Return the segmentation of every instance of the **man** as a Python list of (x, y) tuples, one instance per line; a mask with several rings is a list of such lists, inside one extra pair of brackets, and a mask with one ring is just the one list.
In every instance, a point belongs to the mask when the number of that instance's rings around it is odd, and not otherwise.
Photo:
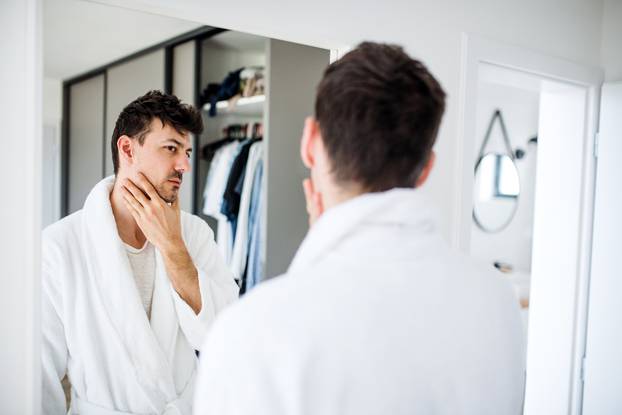
[(203, 127), (200, 113), (174, 96), (152, 91), (128, 104), (118, 117), (111, 144), (115, 176), (104, 179), (93, 188), (81, 210), (48, 227), (43, 234), (42, 258), (43, 268), (42, 318), (43, 414), (67, 413), (61, 380), (66, 374), (71, 384), (71, 412), (82, 414), (190, 414), (198, 351), (207, 328), (220, 310), (236, 299), (238, 288), (219, 254), (209, 227), (199, 218), (180, 211), (178, 195), (184, 174), (190, 170), (191, 134), (200, 134)]
[(518, 302), (509, 285), (490, 266), (480, 265), (449, 248), (439, 235), (432, 210), (418, 189), (426, 182), (434, 163), (433, 146), (444, 109), (444, 91), (423, 65), (407, 56), (400, 47), (365, 42), (328, 68), (317, 90), (315, 118), (306, 119), (301, 148), (302, 159), (312, 175), (304, 184), (312, 226), (285, 276), (264, 283), (221, 315), (208, 334), (203, 350), (195, 398), (195, 414), (289, 414), (479, 414), (520, 414), (524, 376), (524, 353)]

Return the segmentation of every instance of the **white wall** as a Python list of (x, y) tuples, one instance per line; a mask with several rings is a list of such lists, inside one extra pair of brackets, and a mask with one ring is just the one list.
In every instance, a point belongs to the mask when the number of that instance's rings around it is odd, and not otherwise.
[(0, 4), (0, 55), (2, 59), (0, 66), (0, 113), (2, 129), (2, 165), (4, 176), (2, 187), (3, 201), (0, 205), (0, 259), (3, 268), (0, 274), (0, 369), (3, 378), (0, 389), (0, 411), (4, 414), (38, 414), (40, 406), (40, 352), (38, 340), (40, 336), (39, 318), (40, 310), (40, 218), (41, 114), (41, 72), (40, 2), (36, 0), (3, 0)]
[(622, 1), (618, 0), (604, 0), (602, 31), (602, 44), (601, 48), (602, 58), (602, 64), (605, 70), (605, 81), (611, 81), (622, 80)]
[[(515, 270), (529, 273), (531, 266), (531, 254), (537, 145), (527, 145), (527, 141), (538, 133), (539, 92), (515, 88), (492, 83), (483, 82), (479, 84), (477, 108), (477, 141), (473, 157), (473, 166), (475, 163), (492, 115), (497, 108), (501, 111), (513, 151), (519, 148), (526, 151), (525, 158), (515, 160), (520, 182), (520, 191), (516, 212), (508, 226), (500, 231), (492, 233), (484, 232), (473, 221), (471, 233), (471, 254), (476, 257), (490, 264), (499, 261), (511, 264)], [(507, 154), (498, 120), (492, 129), (489, 141), (484, 152), (495, 152)]]
[(459, 123), (458, 102), (460, 91), (461, 63), (461, 32), (476, 33), (583, 64), (598, 65), (600, 61), (602, 3), (598, 1), (524, 1), (500, 2), (493, 0), (480, 0), (465, 2), (457, 0), (445, 0), (433, 2), (421, 0), (404, 0), (391, 2), (319, 0), (296, 4), (295, 8), (288, 0), (220, 2), (216, 4), (197, 0), (152, 0), (148, 2), (136, 0), (96, 0), (102, 3), (121, 5), (201, 22), (211, 25), (327, 48), (336, 48), (356, 44), (364, 39), (394, 42), (405, 46), (408, 52), (424, 61), (440, 81), (448, 95), (448, 106), (436, 147), (437, 165), (425, 189), (439, 206), (443, 232), (448, 240), (457, 234), (458, 221), (453, 207), (458, 203), (459, 174), (456, 160), (463, 155), (456, 153)]

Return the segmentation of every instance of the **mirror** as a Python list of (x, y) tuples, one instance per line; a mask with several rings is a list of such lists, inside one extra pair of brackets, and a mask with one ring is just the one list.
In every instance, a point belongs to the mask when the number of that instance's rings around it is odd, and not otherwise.
[[(215, 315), (269, 277), (285, 273), (309, 226), (301, 182), (309, 175), (301, 160), (299, 139), (305, 117), (312, 113), (316, 88), (330, 59), (330, 50), (113, 7), (66, 0), (50, 0), (45, 3), (46, 50), (45, 95), (46, 143), (44, 177), (46, 223), (65, 236), (74, 222), (81, 230), (72, 234), (77, 238), (57, 246), (63, 258), (77, 257), (73, 265), (50, 258), (56, 253), (55, 236), (42, 238), (42, 377), (43, 413), (157, 413), (170, 412), (190, 414), (198, 351)], [(172, 229), (182, 232), (155, 239), (153, 234), (123, 213), (129, 207), (117, 202), (124, 183), (134, 189), (136, 197), (170, 212), (176, 202)], [(173, 262), (162, 260), (162, 252), (174, 244), (182, 255)], [(182, 292), (177, 283), (181, 277), (194, 288)], [(151, 90), (166, 91), (197, 110), (190, 111), (175, 98)], [(64, 220), (54, 223), (62, 217), (87, 218), (96, 214), (97, 220)], [(73, 304), (66, 314), (57, 307), (66, 302)], [(77, 249), (89, 245), (83, 237), (94, 241), (93, 249)], [(104, 331), (97, 331), (102, 317), (106, 319)], [(270, 132), (269, 140), (263, 140), (264, 125)], [(103, 300), (97, 303), (86, 300), (94, 295)], [(93, 53), (60, 53), (69, 49)], [(94, 264), (77, 269), (76, 264)], [(150, 189), (153, 197), (143, 198)], [(111, 274), (113, 279), (97, 277)]]
[(498, 232), (507, 226), (511, 221), (516, 211), (518, 204), (518, 196), (520, 192), (520, 187), (518, 171), (514, 162), (508, 155), (493, 153), (488, 153), (481, 157), (476, 165), (475, 170), (474, 202), (473, 217), (479, 228), (486, 232)]

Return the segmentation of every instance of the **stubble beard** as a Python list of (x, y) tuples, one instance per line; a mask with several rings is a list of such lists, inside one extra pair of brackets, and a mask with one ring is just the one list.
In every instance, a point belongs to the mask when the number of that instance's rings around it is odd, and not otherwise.
[(156, 190), (158, 194), (164, 201), (168, 203), (172, 203), (176, 201), (178, 197), (178, 191), (179, 189), (168, 191), (164, 188), (164, 185), (161, 185), (156, 188)]
[[(179, 187), (177, 187), (170, 191), (167, 191), (165, 185), (168, 183), (166, 182), (160, 185), (155, 188), (161, 198), (168, 203), (172, 203), (176, 201), (178, 197)], [(167, 180), (170, 179), (177, 179), (182, 180), (182, 174), (175, 171), (170, 176)]]

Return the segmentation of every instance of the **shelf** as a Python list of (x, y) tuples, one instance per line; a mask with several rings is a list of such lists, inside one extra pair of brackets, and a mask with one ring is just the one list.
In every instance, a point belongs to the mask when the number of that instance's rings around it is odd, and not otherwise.
[[(229, 101), (220, 101), (216, 103), (217, 112), (217, 116), (224, 115), (235, 115), (258, 116), (263, 115), (263, 110), (265, 99), (265, 95), (258, 95), (256, 96), (240, 98), (236, 103), (236, 104), (233, 108), (229, 109)], [(210, 107), (209, 102), (203, 106), (203, 111), (209, 111)]]

